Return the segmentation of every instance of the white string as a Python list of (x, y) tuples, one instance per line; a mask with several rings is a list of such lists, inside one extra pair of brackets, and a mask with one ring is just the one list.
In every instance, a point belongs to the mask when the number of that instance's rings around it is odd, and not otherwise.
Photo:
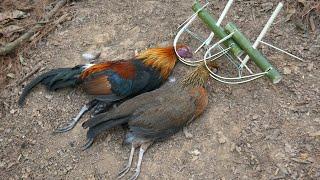
[(198, 12), (199, 12), (209, 4), (210, 3), (207, 3), (202, 7), (190, 17), (189, 18), (188, 17), (189, 21), (185, 23), (185, 24), (179, 31), (176, 36), (174, 40), (173, 46), (174, 46), (175, 53), (177, 54), (179, 60), (183, 63), (187, 65), (197, 66), (194, 64), (197, 64), (203, 61), (203, 60), (190, 61), (186, 60), (183, 58), (177, 53), (177, 48), (176, 50), (177, 43), (181, 35), (190, 24), (194, 21), (197, 16)]
[[(261, 32), (254, 43), (252, 47), (255, 49), (257, 48), (259, 44), (266, 34), (268, 30), (271, 26), (277, 16), (281, 10), (283, 6), (283, 3), (280, 2), (277, 6), (276, 8), (269, 19)], [(250, 59), (248, 55), (247, 55), (244, 59), (241, 65), (240, 64), (241, 69), (249, 60)]]
[(303, 62), (304, 62), (306, 61), (301, 58), (294, 55), (290, 53), (275, 46), (270, 44), (263, 41), (259, 41), (262, 43), (277, 50), (286, 54)]
[[(177, 48), (176, 50), (177, 44), (179, 39), (182, 34), (183, 33), (187, 31), (187, 29), (196, 18), (198, 13), (203, 9), (210, 3), (208, 1), (205, 5), (198, 10), (180, 25), (179, 24), (179, 28), (181, 28), (178, 32), (175, 38), (173, 43), (174, 49), (176, 53), (179, 60), (183, 63), (190, 66), (198, 66), (199, 64), (200, 63), (204, 61), (206, 67), (210, 74), (210, 76), (220, 82), (228, 84), (239, 84), (248, 82), (264, 76), (264, 75), (268, 73), (268, 71), (266, 71), (261, 73), (253, 74), (247, 76), (231, 77), (224, 77), (214, 73), (207, 65), (207, 61), (212, 61), (216, 60), (222, 56), (227, 54), (232, 47), (233, 44), (229, 47), (225, 49), (222, 48), (221, 51), (213, 55), (211, 55), (211, 50), (217, 46), (220, 46), (220, 42), (221, 43), (230, 38), (231, 38), (234, 33), (234, 32), (225, 37), (216, 43), (207, 50), (204, 56), (204, 59), (191, 61), (183, 58), (177, 53)], [(250, 71), (248, 72), (253, 72), (247, 67), (244, 63), (244, 67), (245, 67)], [(196, 53), (203, 45), (202, 45), (194, 52)], [(190, 35), (194, 36), (196, 38), (193, 34), (193, 32), (192, 31)], [(205, 44), (208, 39), (204, 41)], [(242, 64), (242, 61), (237, 57), (240, 61)], [(229, 3), (233, 1), (231, 0), (230, 0)], [(229, 6), (228, 8), (224, 8), (226, 9), (230, 8)]]

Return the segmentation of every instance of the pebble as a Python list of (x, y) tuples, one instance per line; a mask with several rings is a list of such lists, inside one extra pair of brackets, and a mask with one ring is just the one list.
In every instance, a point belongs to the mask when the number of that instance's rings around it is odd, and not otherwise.
[(69, 171), (73, 169), (73, 167), (68, 165), (67, 164), (66, 170)]
[(5, 130), (5, 133), (10, 133), (11, 131), (11, 129), (9, 128)]
[(0, 161), (0, 168), (1, 168), (5, 167), (6, 163), (2, 161)]
[(10, 114), (14, 114), (16, 111), (17, 110), (11, 109), (10, 112)]
[(220, 130), (218, 133), (217, 131), (218, 137), (218, 142), (221, 144), (223, 144), (227, 142), (227, 139), (226, 138)]
[(236, 150), (236, 144), (232, 142), (231, 143), (230, 148), (230, 152), (232, 152)]
[(284, 67), (283, 70), (283, 74), (288, 75), (292, 73), (291, 69), (288, 67)]
[(255, 113), (252, 117), (253, 120), (257, 120), (259, 117), (260, 116), (256, 114)]
[(51, 95), (45, 95), (45, 98), (49, 100), (50, 100), (54, 97)]
[(189, 139), (193, 138), (193, 135), (186, 129), (188, 128), (183, 128), (183, 132), (186, 138)]
[(314, 67), (314, 63), (312, 62), (308, 64), (307, 69), (310, 73), (312, 71)]
[(242, 149), (241, 148), (240, 146), (236, 146), (235, 149), (240, 155)]
[(16, 78), (16, 75), (12, 73), (8, 73), (7, 76), (8, 77), (14, 79)]
[(202, 153), (197, 149), (196, 149), (192, 151), (189, 151), (189, 154), (196, 156), (198, 156)]

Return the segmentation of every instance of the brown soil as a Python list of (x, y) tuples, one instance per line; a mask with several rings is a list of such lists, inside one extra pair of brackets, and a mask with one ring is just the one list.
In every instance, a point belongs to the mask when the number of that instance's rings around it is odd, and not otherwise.
[[(142, 167), (140, 179), (320, 179), (320, 117), (319, 113), (320, 107), (320, 70), (320, 40), (319, 29), (315, 32), (298, 29), (293, 21), (286, 21), (286, 14), (282, 12), (276, 23), (269, 32), (265, 40), (299, 56), (304, 58), (306, 62), (299, 61), (265, 47), (259, 48), (283, 74), (283, 80), (278, 84), (274, 85), (265, 77), (243, 85), (227, 85), (211, 80), (209, 87), (210, 95), (209, 107), (200, 119), (191, 124), (188, 128), (193, 137), (188, 139), (181, 132), (163, 142), (156, 143), (147, 151)], [(1, 144), (0, 167), (1, 179), (115, 179), (118, 172), (125, 164), (131, 147), (121, 145), (124, 132), (121, 128), (106, 133), (98, 138), (90, 149), (82, 152), (79, 147), (85, 142), (85, 133), (80, 124), (68, 133), (52, 135), (54, 128), (70, 119), (88, 99), (80, 89), (49, 92), (40, 86), (31, 93), (24, 108), (19, 108), (16, 103), (23, 86), (5, 88), (1, 93), (0, 146)], [(77, 1), (72, 8), (75, 12), (75, 17), (70, 21), (65, 23), (38, 44), (36, 49), (31, 52), (32, 56), (26, 60), (27, 65), (22, 67), (22, 72), (26, 74), (41, 62), (46, 69), (71, 66), (84, 62), (81, 57), (82, 52), (94, 49), (103, 49), (102, 58), (115, 59), (131, 57), (136, 49), (141, 50), (145, 48), (172, 41), (180, 23), (192, 14), (191, 7), (193, 0), (169, 1), (170, 0), (153, 1), (109, 0), (111, 1), (93, 0), (89, 1)], [(272, 12), (269, 7), (274, 9), (278, 0), (261, 1), (236, 1), (235, 5), (228, 15), (228, 19), (236, 22), (241, 30), (253, 41)], [(213, 1), (214, 3), (208, 8), (217, 15), (221, 12), (226, 1)], [(173, 75), (178, 79), (191, 69), (179, 63)], [(206, 29), (199, 24), (199, 29)], [(83, 119), (90, 117), (86, 115)]]

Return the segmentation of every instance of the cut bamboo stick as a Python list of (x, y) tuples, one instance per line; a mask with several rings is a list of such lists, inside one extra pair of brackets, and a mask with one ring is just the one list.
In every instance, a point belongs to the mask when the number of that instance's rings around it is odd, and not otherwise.
[(236, 25), (232, 23), (228, 23), (225, 28), (228, 33), (234, 33), (233, 36), (234, 41), (241, 47), (254, 62), (263, 72), (269, 72), (265, 75), (268, 77), (272, 80), (273, 83), (278, 83), (282, 78), (280, 74), (268, 61), (259, 51), (254, 48), (253, 47), (250, 41), (237, 29)]
[[(204, 9), (202, 9), (202, 10), (198, 12), (198, 16), (209, 28), (212, 31), (221, 39), (225, 38), (228, 34), (224, 31), (224, 29), (217, 25), (217, 21)], [(236, 57), (240, 55), (241, 55), (242, 51), (239, 47), (232, 39), (229, 39), (223, 42), (226, 47), (231, 47), (231, 51), (234, 56)], [(196, 0), (193, 6), (192, 7), (193, 11), (196, 12), (200, 9), (202, 8), (202, 7), (198, 0)]]

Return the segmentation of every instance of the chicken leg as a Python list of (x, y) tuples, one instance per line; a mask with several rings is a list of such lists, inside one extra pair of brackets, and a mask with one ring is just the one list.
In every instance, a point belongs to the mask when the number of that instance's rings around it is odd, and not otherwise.
[(139, 155), (138, 160), (137, 166), (135, 170), (134, 170), (135, 172), (133, 176), (130, 176), (132, 177), (128, 180), (136, 180), (140, 174), (141, 170), (141, 166), (143, 158), (143, 156), (148, 147), (153, 143), (151, 142), (147, 142), (143, 144), (140, 147)]
[(127, 164), (123, 170), (119, 172), (117, 179), (119, 179), (123, 177), (124, 175), (128, 173), (131, 167), (134, 154), (134, 152), (136, 148), (136, 147), (133, 146), (135, 145), (132, 145), (130, 154), (129, 159)]
[(99, 101), (93, 100), (91, 101), (82, 107), (80, 111), (75, 118), (74, 118), (67, 123), (67, 125), (60, 128), (58, 128), (53, 132), (57, 133), (61, 133), (69, 131), (75, 127), (75, 126), (83, 115), (84, 114), (88, 111), (92, 109), (98, 102)]

